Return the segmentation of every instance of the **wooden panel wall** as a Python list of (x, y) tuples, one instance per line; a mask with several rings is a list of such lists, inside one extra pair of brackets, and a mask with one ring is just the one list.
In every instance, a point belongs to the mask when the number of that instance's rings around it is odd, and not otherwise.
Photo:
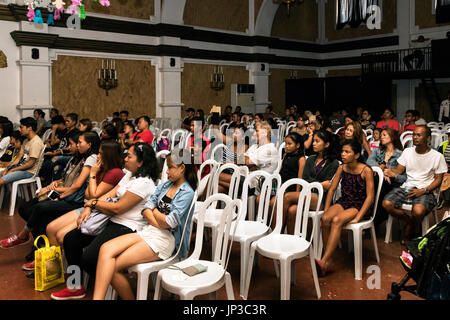
[(222, 90), (217, 92), (210, 88), (210, 79), (214, 69), (214, 65), (194, 64), (185, 63), (182, 75), (182, 101), (185, 105), (184, 109), (191, 107), (195, 109), (203, 109), (205, 114), (209, 114), (210, 108), (213, 105), (225, 106), (231, 104), (231, 84), (249, 84), (249, 74), (245, 67), (235, 66), (223, 66), (223, 69), (225, 81), (225, 88)]
[[(269, 101), (271, 101), (274, 112), (279, 115), (284, 116), (285, 110), (286, 93), (285, 80), (289, 78), (290, 74), (290, 70), (286, 69), (270, 69), (271, 74), (269, 78)], [(297, 77), (302, 78), (315, 78), (318, 76), (314, 70), (297, 70)]]
[(101, 68), (102, 59), (81, 57), (59, 56), (57, 61), (53, 61), (52, 72), (52, 88), (53, 106), (63, 114), (74, 112), (79, 114), (80, 118), (88, 118), (94, 121), (99, 121), (110, 115), (115, 111), (126, 109), (130, 111), (130, 117), (134, 118), (143, 115), (155, 116), (155, 68), (148, 61), (116, 60), (119, 84), (117, 88), (109, 91), (108, 97), (103, 89), (99, 88), (97, 84), (98, 74), (98, 68)]
[(143, 19), (150, 19), (150, 16), (154, 15), (154, 2), (150, 0), (110, 0), (111, 5), (108, 7), (104, 7), (97, 3), (92, 0), (82, 2), (85, 4), (85, 11), (90, 12), (119, 16), (132, 18)]
[(415, 2), (415, 25), (419, 26), (420, 29), (437, 27), (442, 26), (450, 25), (450, 23), (436, 24), (436, 16), (432, 12), (432, 8), (433, 4), (431, 0), (419, 0)]
[(318, 37), (318, 6), (315, 0), (306, 0), (303, 4), (293, 6), (290, 10), (290, 16), (287, 16), (287, 9), (285, 5), (280, 5), (275, 16), (272, 28), (272, 36), (276, 37), (307, 41), (315, 41)]
[(372, 36), (383, 34), (388, 34), (393, 32), (397, 25), (397, 0), (388, 0), (383, 1), (382, 10), (383, 8), (382, 16), (381, 29), (370, 30), (364, 25), (362, 25), (357, 28), (345, 28), (340, 30), (336, 30), (336, 0), (328, 0), (325, 6), (325, 26), (326, 38), (330, 41), (342, 40), (349, 39)]
[(189, 25), (213, 28), (234, 31), (245, 32), (248, 27), (249, 15), (248, 1), (238, 0), (229, 0), (225, 1), (221, 0), (187, 0), (185, 6), (183, 19), (185, 24)]

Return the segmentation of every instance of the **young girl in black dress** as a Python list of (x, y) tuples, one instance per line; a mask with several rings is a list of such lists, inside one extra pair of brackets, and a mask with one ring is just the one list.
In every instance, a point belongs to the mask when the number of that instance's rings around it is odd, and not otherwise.
[[(360, 141), (350, 140), (343, 142), (341, 156), (343, 164), (338, 169), (326, 198), (324, 214), (322, 218), (322, 230), (323, 242), (325, 246), (325, 253), (320, 261), (316, 260), (316, 265), (319, 276), (323, 276), (328, 272), (332, 272), (332, 256), (340, 240), (342, 228), (347, 224), (358, 223), (365, 215), (370, 213), (370, 209), (374, 201), (374, 177), (372, 169), (361, 161), (361, 157), (362, 147)], [(340, 181), (341, 185), (341, 198), (332, 206), (332, 199)]]

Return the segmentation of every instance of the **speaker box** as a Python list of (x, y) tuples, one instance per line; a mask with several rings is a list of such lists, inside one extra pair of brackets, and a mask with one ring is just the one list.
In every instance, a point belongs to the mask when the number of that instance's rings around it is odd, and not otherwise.
[(32, 59), (36, 60), (39, 59), (39, 49), (35, 48), (33, 48), (32, 51)]
[(170, 58), (170, 65), (171, 67), (175, 67), (176, 66), (176, 62), (175, 58)]

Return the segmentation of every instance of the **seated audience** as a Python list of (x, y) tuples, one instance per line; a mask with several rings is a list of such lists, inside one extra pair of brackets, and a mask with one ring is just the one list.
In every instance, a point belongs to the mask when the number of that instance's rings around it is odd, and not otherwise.
[[(421, 234), (421, 223), (425, 216), (431, 212), (437, 203), (433, 191), (440, 187), (442, 182), (443, 176), (447, 171), (447, 165), (443, 155), (435, 150), (431, 149), (428, 145), (431, 139), (431, 129), (425, 126), (418, 126), (414, 129), (413, 138), (413, 143), (414, 147), (406, 148), (397, 160), (398, 164), (396, 168), (388, 169), (384, 169), (385, 175), (390, 176), (403, 174), (406, 170), (407, 181), (400, 187), (394, 189), (386, 195), (382, 203), (383, 208), (390, 214), (403, 220), (406, 224), (402, 243)], [(412, 211), (410, 215), (402, 209), (402, 205), (409, 201), (412, 205)]]
[(119, 115), (120, 118), (123, 123), (125, 123), (127, 120), (128, 122), (129, 112), (126, 110), (122, 110)]
[[(338, 136), (322, 129), (314, 132), (313, 146), (314, 154), (306, 160), (301, 178), (309, 183), (318, 182), (323, 186), (324, 194), (321, 204), (318, 204), (318, 199), (316, 194), (312, 194), (311, 199), (311, 209), (315, 209), (319, 205), (322, 209), (325, 202), (327, 193), (331, 186), (331, 181), (339, 166), (338, 157), (339, 159), (339, 145)], [(295, 218), (297, 210), (297, 206), (300, 190), (286, 193), (284, 197), (283, 208), (284, 225), (287, 225), (288, 231), (289, 234), (293, 234)]]
[(1, 158), (9, 148), (11, 143), (11, 137), (13, 133), (13, 126), (12, 122), (8, 120), (7, 122), (0, 122), (0, 160)]
[[(42, 154), (44, 147), (42, 140), (35, 132), (37, 125), (36, 120), (31, 117), (20, 119), (20, 131), (21, 135), (26, 137), (19, 154), (12, 164), (9, 169), (4, 170), (0, 175), (0, 187), (7, 185), (19, 180), (28, 179), (36, 175), (39, 168), (39, 163), (41, 161)], [(23, 165), (15, 166), (23, 159)]]
[[(147, 225), (147, 221), (142, 215), (145, 205), (156, 189), (155, 182), (158, 175), (156, 156), (153, 148), (145, 143), (136, 143), (129, 150), (125, 159), (124, 166), (128, 172), (122, 179), (116, 187), (98, 199), (92, 199), (84, 204), (85, 209), (77, 221), (78, 227), (65, 235), (63, 242), (65, 255), (69, 265), (79, 266), (90, 275), (95, 275), (99, 252), (102, 245), (112, 239), (141, 230)], [(95, 236), (83, 234), (80, 228), (82, 222), (88, 220), (93, 209), (95, 209), (111, 217), (106, 226)], [(51, 295), (51, 299), (60, 300), (79, 299), (85, 297), (85, 288), (81, 287), (66, 288)]]
[(361, 125), (363, 130), (367, 130), (369, 129), (374, 130), (376, 127), (377, 123), (373, 120), (372, 121), (372, 116), (369, 111), (370, 110), (364, 109), (362, 113), (362, 116), (360, 122)]
[(371, 151), (375, 150), (375, 149), (379, 148), (380, 144), (381, 135), (382, 129), (378, 128), (375, 128), (373, 131), (373, 141), (372, 141), (369, 143)]
[[(136, 233), (128, 234), (118, 237), (103, 244), (100, 249), (97, 266), (95, 286), (93, 300), (104, 300), (109, 284), (114, 288), (122, 300), (134, 300), (135, 296), (129, 283), (122, 271), (136, 264), (168, 259), (180, 248), (180, 259), (188, 254), (189, 243), (190, 223), (191, 216), (189, 210), (194, 199), (194, 191), (197, 187), (197, 177), (191, 164), (184, 164), (181, 159), (177, 159), (174, 154), (167, 157), (168, 167), (167, 171), (168, 181), (159, 185), (154, 193), (145, 205), (142, 215), (146, 221), (146, 225)], [(184, 227), (187, 222), (185, 237), (181, 239)]]
[(401, 128), (399, 133), (401, 134), (405, 132), (406, 131), (414, 131), (414, 130), (417, 125), (416, 124), (417, 119), (418, 121), (417, 112), (414, 110), (407, 110), (405, 114), (405, 117), (402, 123)]
[(355, 121), (353, 121), (353, 122), (346, 125), (344, 134), (341, 138), (341, 145), (346, 140), (353, 140), (358, 141), (361, 145), (363, 149), (363, 159), (367, 159), (370, 155), (371, 154), (371, 150), (367, 141), (367, 139), (363, 131), (359, 122)]
[(36, 134), (37, 134), (40, 136), (42, 136), (45, 131), (45, 125), (46, 123), (45, 118), (45, 114), (42, 109), (35, 109), (33, 115), (34, 119), (36, 120), (37, 124)]
[[(357, 223), (371, 214), (371, 210), (374, 200), (374, 174), (371, 168), (363, 163), (361, 155), (362, 149), (360, 142), (353, 140), (348, 140), (343, 144), (342, 149), (341, 156), (343, 164), (339, 166), (335, 176), (332, 181), (331, 186), (326, 198), (324, 214), (321, 220), (322, 224), (322, 234), (325, 251), (320, 261), (316, 259), (316, 267), (319, 276), (323, 276), (332, 271), (333, 262), (332, 257), (337, 247), (341, 237), (342, 228), (347, 224), (352, 224)], [(331, 203), (340, 181), (341, 187), (341, 196), (334, 205)]]
[[(366, 163), (371, 167), (378, 166), (383, 170), (391, 168), (396, 168), (398, 164), (397, 161), (402, 154), (403, 148), (401, 144), (398, 132), (392, 128), (382, 129), (381, 138), (381, 143), (380, 147), (374, 150)], [(398, 187), (406, 181), (406, 174), (395, 175), (388, 171), (386, 171), (380, 195), (380, 200), (393, 189)], [(382, 222), (387, 219), (388, 215), (381, 205), (377, 208), (377, 213), (374, 220), (375, 225), (377, 226)]]
[[(99, 198), (114, 188), (124, 176), (124, 172), (122, 171), (123, 163), (122, 149), (119, 143), (115, 142), (105, 142), (101, 144), (97, 158), (97, 163), (91, 167), (89, 175), (88, 185), (85, 192), (85, 201)], [(57, 245), (62, 246), (64, 237), (67, 233), (77, 227), (77, 220), (85, 208), (81, 207), (67, 213), (48, 224), (46, 232), (51, 245)]]
[(387, 128), (391, 128), (397, 131), (401, 130), (400, 129), (400, 126), (398, 121), (394, 119), (395, 116), (391, 108), (386, 108), (384, 112), (381, 117), (382, 120), (378, 122), (376, 127), (379, 128), (383, 129)]
[(183, 121), (182, 126), (183, 129), (189, 130), (190, 128), (190, 124), (192, 119), (193, 119), (195, 115), (195, 110), (193, 108), (190, 108), (186, 109), (186, 116)]
[(117, 127), (115, 126), (111, 123), (112, 124), (106, 124), (102, 130), (100, 137), (101, 142), (113, 141), (111, 142), (113, 142), (118, 140), (119, 134)]
[(154, 136), (150, 129), (151, 122), (149, 117), (147, 116), (141, 116), (137, 120), (136, 119), (138, 132), (135, 132), (131, 139), (132, 141), (128, 140), (128, 142), (132, 142), (132, 144), (139, 142), (146, 143), (151, 146), (153, 142), (154, 138)]
[(81, 119), (79, 123), (79, 128), (78, 128), (80, 132), (85, 132), (92, 131), (93, 127), (92, 122), (88, 119)]
[(125, 122), (124, 123), (124, 130), (123, 134), (119, 135), (119, 141), (121, 144), (122, 148), (125, 154), (132, 144), (132, 138), (136, 131), (134, 125), (131, 121), (127, 121)]
[(250, 171), (259, 170), (263, 170), (271, 174), (275, 173), (278, 163), (278, 151), (273, 143), (271, 143), (271, 132), (272, 128), (267, 122), (261, 121), (256, 126), (256, 135), (257, 143), (250, 146), (245, 155), (245, 164), (249, 167)]

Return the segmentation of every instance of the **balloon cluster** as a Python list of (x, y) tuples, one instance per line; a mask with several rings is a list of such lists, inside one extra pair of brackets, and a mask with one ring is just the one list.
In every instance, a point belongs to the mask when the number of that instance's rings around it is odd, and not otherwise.
[[(32, 21), (39, 24), (44, 24), (40, 8), (46, 8), (49, 13), (46, 24), (51, 25), (55, 25), (55, 20), (60, 20), (62, 15), (64, 12), (66, 3), (62, 0), (57, 0), (53, 1), (49, 0), (26, 0), (25, 2), (28, 7), (27, 17), (30, 22)], [(82, 2), (82, 0), (71, 0), (71, 5), (67, 7), (69, 12), (71, 16), (67, 21), (68, 27), (70, 27), (69, 23), (75, 25), (79, 24), (80, 20), (84, 20), (86, 17), (85, 6)], [(110, 6), (110, 0), (91, 0), (98, 3), (103, 6), (108, 7)]]

